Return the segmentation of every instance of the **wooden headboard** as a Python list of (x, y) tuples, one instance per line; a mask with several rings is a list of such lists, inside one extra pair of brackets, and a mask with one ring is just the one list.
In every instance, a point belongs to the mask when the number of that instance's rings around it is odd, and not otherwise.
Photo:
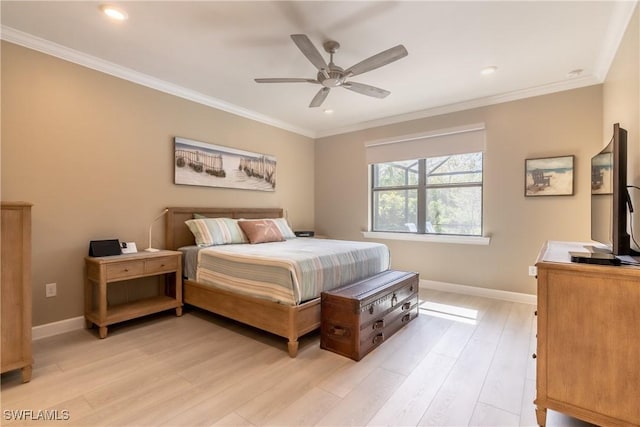
[(193, 214), (195, 213), (209, 217), (216, 217), (256, 219), (265, 218), (279, 218), (283, 216), (283, 210), (280, 208), (214, 208), (192, 207), (169, 207), (166, 217), (165, 244), (166, 249), (175, 250), (181, 247), (195, 244), (193, 235), (185, 224), (186, 220), (193, 219)]

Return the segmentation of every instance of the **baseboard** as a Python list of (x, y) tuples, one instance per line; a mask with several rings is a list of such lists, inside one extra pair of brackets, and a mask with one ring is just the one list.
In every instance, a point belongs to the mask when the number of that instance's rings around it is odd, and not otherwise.
[(476, 296), (528, 304), (537, 305), (537, 299), (536, 295), (526, 294), (500, 290), (470, 286), (454, 284), (421, 279), (419, 286), (422, 288), (455, 293)]
[(85, 321), (84, 316), (80, 316), (71, 318), (46, 324), (32, 327), (32, 340), (36, 340), (53, 336), (75, 330), (83, 329), (85, 326)]
[[(525, 294), (507, 291), (499, 290), (447, 283), (421, 279), (419, 286), (422, 288), (448, 292), (470, 295), (528, 304), (535, 305), (538, 303), (535, 295)], [(32, 327), (32, 340), (36, 340), (53, 336), (67, 332), (83, 329), (85, 326), (85, 321), (83, 316), (76, 317)]]

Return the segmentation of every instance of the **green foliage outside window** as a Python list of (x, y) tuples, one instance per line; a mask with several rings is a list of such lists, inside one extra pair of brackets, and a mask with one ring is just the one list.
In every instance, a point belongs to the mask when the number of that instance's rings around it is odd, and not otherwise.
[[(435, 234), (482, 235), (482, 153), (464, 154), (405, 161), (376, 164), (372, 166), (373, 231), (407, 232)], [(420, 224), (419, 218), (424, 218), (424, 225)]]

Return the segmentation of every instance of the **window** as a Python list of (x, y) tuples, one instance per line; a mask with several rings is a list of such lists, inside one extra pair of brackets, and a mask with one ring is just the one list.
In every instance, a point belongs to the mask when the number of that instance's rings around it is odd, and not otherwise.
[(482, 232), (482, 152), (375, 164), (371, 165), (372, 181), (372, 230), (377, 231), (480, 236)]
[(482, 236), (483, 164), (484, 140), (484, 125), (473, 125), (464, 128), (450, 129), (389, 140), (372, 142), (367, 144), (367, 160), (370, 165), (371, 231), (441, 235)]

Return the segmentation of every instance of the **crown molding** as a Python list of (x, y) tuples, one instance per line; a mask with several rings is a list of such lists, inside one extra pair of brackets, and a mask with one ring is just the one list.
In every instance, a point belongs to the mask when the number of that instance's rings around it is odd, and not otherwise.
[(426, 118), (440, 115), (483, 107), (527, 98), (594, 85), (603, 82), (595, 76), (585, 76), (579, 78), (553, 83), (498, 95), (479, 98), (452, 104), (445, 105), (423, 110), (369, 121), (350, 126), (319, 132), (316, 134), (316, 138), (320, 138), (369, 129), (382, 126)]
[(0, 29), (0, 39), (40, 52), (119, 78), (166, 93), (239, 116), (311, 138), (316, 136), (313, 131), (301, 128), (240, 107), (183, 87), (116, 64), (81, 52), (33, 35), (2, 25)]
[(317, 132), (296, 126), (250, 110), (228, 103), (193, 90), (182, 87), (78, 51), (15, 29), (7, 26), (0, 26), (1, 39), (38, 51), (120, 78), (157, 90), (252, 120), (315, 139), (342, 134), (450, 113), (488, 106), (603, 83), (638, 2), (638, 0), (617, 2), (610, 20), (608, 37), (603, 41), (602, 53), (598, 59), (592, 74), (581, 77), (502, 94), (474, 99), (403, 114), (375, 119), (351, 125)]
[(603, 83), (609, 70), (629, 24), (634, 14), (634, 10), (639, 3), (638, 0), (627, 1), (616, 2), (608, 25), (609, 30), (604, 38), (600, 55), (596, 62), (594, 69), (594, 73), (598, 79)]

